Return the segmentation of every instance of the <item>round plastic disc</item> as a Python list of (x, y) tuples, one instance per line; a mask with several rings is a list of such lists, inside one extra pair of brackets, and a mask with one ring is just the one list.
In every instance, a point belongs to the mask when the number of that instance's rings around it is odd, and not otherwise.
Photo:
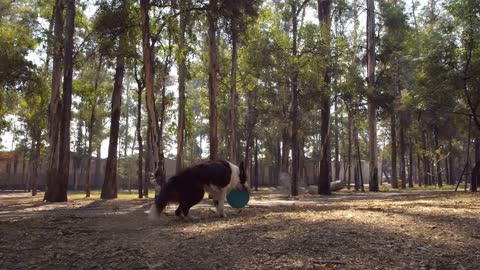
[(249, 192), (240, 190), (238, 189), (232, 189), (227, 195), (227, 201), (231, 207), (236, 208), (242, 208), (246, 206), (248, 202), (250, 197)]

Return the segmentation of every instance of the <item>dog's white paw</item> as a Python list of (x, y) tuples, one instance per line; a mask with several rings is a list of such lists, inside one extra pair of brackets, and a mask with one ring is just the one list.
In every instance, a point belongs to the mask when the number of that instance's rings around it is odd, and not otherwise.
[(217, 214), (220, 216), (218, 217), (224, 218), (228, 217), (227, 216), (223, 211), (222, 213)]

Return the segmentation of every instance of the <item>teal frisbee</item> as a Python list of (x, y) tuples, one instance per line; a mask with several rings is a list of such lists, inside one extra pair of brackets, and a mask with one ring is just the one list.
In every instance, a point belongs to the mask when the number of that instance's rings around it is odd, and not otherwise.
[(249, 192), (240, 190), (241, 189), (232, 189), (227, 195), (227, 201), (230, 206), (234, 208), (242, 208), (246, 206), (248, 202), (250, 197)]

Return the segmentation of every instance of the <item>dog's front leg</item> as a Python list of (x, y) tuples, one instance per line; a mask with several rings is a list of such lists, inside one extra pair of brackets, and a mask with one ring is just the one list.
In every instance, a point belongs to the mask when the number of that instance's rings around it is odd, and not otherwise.
[(224, 212), (224, 206), (226, 195), (226, 189), (222, 189), (220, 192), (218, 198), (217, 196), (218, 202), (218, 203), (216, 206), (217, 210), (217, 214), (221, 217), (226, 217), (226, 215)]

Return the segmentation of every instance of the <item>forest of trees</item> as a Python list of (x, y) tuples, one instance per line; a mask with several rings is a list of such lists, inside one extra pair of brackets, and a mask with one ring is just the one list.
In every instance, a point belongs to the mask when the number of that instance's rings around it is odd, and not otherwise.
[[(13, 134), (14, 148), (30, 161), (32, 194), (36, 194), (35, 176), (41, 166), (47, 173), (47, 188), (43, 199), (50, 202), (66, 201), (70, 159), (74, 167), (89, 172), (95, 157), (101, 157), (101, 142), (108, 140), (108, 154), (101, 196), (105, 199), (117, 198), (118, 174), (129, 174), (136, 179), (140, 198), (148, 194), (148, 182), (153, 181), (160, 186), (166, 181), (165, 158), (175, 159), (177, 171), (187, 165), (207, 159), (225, 158), (235, 163), (244, 161), (250, 173), (249, 181), (258, 181), (258, 163), (269, 168), (273, 179), (278, 179), (281, 171), (291, 174), (291, 194), (298, 195), (298, 183), (305, 175), (305, 163), (312, 161), (319, 194), (330, 194), (330, 182), (339, 179), (342, 169), (349, 189), (364, 190), (364, 182), (372, 192), (379, 191), (382, 177), (394, 188), (453, 185), (465, 180), (471, 191), (476, 191), (480, 173), (480, 1), (402, 0), (191, 0), (0, 0), (0, 135)], [(90, 173), (84, 173), (79, 181), (84, 182), (86, 197), (90, 195)], [(362, 160), (368, 161), (369, 175), (362, 175)]]

